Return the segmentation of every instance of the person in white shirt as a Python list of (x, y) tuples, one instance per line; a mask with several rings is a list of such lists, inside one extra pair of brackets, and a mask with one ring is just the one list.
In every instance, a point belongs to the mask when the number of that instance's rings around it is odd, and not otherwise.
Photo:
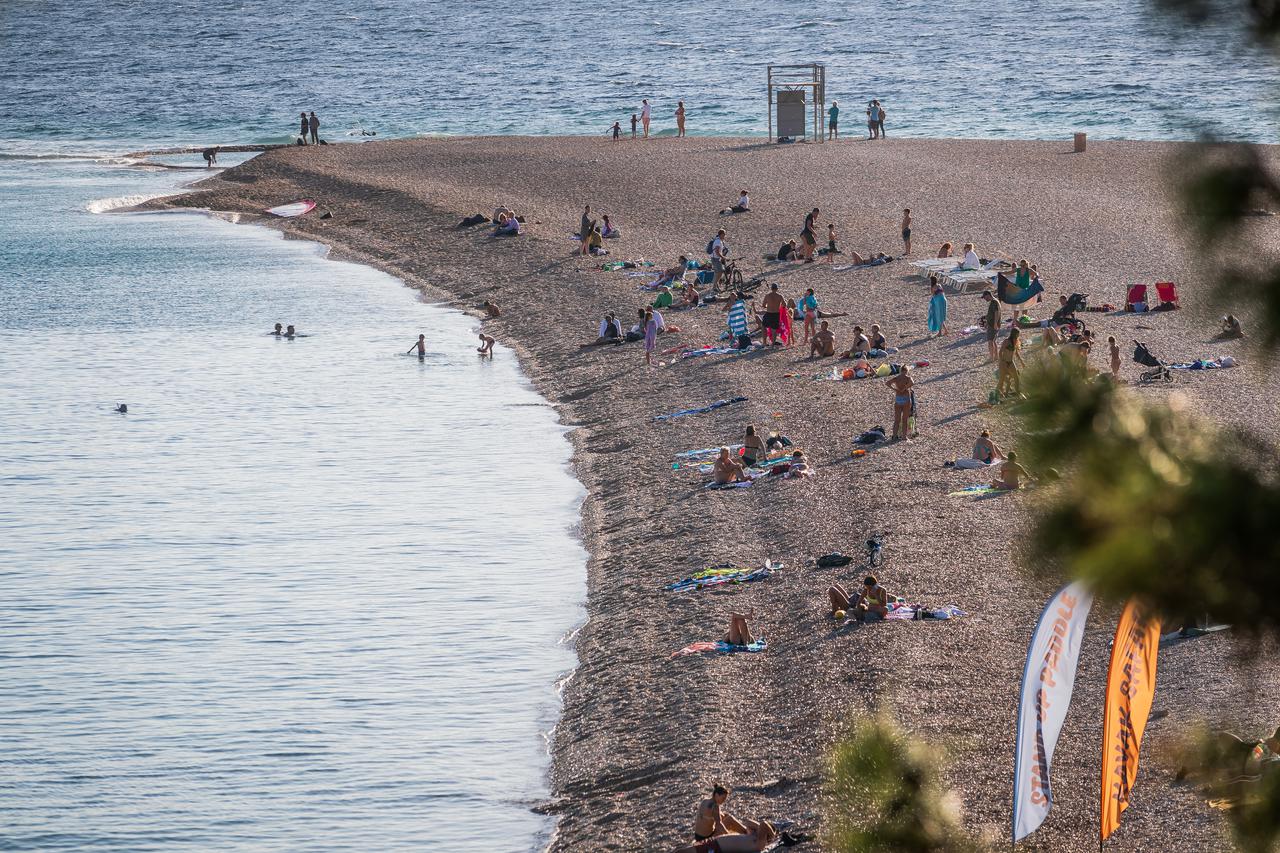
[(641, 117), (643, 128), (643, 135), (646, 139), (649, 134), (651, 115), (651, 107), (647, 99), (642, 99)]
[(972, 243), (966, 243), (964, 246), (964, 253), (960, 268), (968, 270), (977, 270), (981, 266), (979, 258)]

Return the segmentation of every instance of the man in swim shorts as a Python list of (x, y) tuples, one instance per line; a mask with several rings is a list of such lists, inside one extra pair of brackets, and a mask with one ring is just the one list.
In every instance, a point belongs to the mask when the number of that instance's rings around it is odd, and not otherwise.
[(715, 483), (722, 485), (737, 482), (745, 481), (749, 478), (745, 474), (744, 467), (731, 457), (729, 447), (721, 447), (718, 457), (713, 465), (713, 479)]
[(425, 357), (426, 352), (425, 347), (425, 334), (420, 334), (416, 343), (408, 350), (406, 354), (411, 353), (416, 349), (418, 357), (421, 359)]
[(911, 251), (912, 218), (910, 208), (903, 209), (903, 216), (901, 226), (901, 234), (904, 245), (904, 255), (910, 255)]
[(829, 330), (829, 323), (825, 320), (820, 323), (819, 331), (812, 338), (810, 359), (817, 357), (829, 357), (835, 355), (835, 342), (833, 333)]
[(495, 338), (480, 332), (479, 339), (481, 342), (481, 346), (477, 348), (477, 352), (483, 357), (492, 358)]
[(761, 320), (765, 336), (766, 344), (781, 345), (782, 327), (781, 312), (786, 310), (785, 301), (778, 292), (778, 285), (774, 282), (770, 287), (770, 292), (762, 299), (762, 306), (763, 310)]

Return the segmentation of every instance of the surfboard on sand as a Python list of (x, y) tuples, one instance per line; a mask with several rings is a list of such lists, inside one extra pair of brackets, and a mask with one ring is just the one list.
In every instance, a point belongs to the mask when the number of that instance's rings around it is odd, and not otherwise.
[(267, 209), (265, 212), (283, 218), (290, 218), (299, 216), (309, 212), (316, 207), (316, 203), (308, 198), (297, 202), (281, 205)]

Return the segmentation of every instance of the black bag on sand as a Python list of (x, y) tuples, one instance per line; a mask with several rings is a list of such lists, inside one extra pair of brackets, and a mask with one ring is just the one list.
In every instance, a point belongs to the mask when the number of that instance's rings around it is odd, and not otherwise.
[(838, 552), (834, 552), (819, 557), (816, 561), (818, 567), (826, 568), (839, 567), (845, 566), (852, 562), (852, 558)]
[(644, 336), (642, 333), (629, 331), (626, 333), (625, 340), (628, 342), (633, 342), (641, 340)]
[(736, 347), (737, 349), (742, 350), (748, 349), (752, 346), (751, 337), (748, 333), (738, 336)]

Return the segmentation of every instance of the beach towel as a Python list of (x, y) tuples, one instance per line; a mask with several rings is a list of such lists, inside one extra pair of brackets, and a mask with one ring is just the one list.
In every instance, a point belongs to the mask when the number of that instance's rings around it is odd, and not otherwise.
[(717, 401), (711, 404), (698, 408), (684, 410), (673, 413), (655, 416), (653, 420), (660, 421), (664, 421), (687, 415), (705, 413), (727, 406), (738, 403), (747, 401), (748, 397), (740, 396), (730, 399)]
[(891, 608), (885, 620), (900, 621), (933, 620), (946, 620), (969, 615), (955, 605), (947, 605), (937, 608), (925, 605), (904, 603), (900, 599)]
[(1230, 356), (1226, 356), (1213, 359), (1199, 359), (1194, 361), (1169, 364), (1168, 368), (1172, 370), (1197, 370), (1216, 369), (1233, 367), (1236, 363), (1234, 358)]
[(1018, 288), (1012, 281), (1002, 274), (997, 274), (997, 297), (999, 301), (1013, 305), (1022, 304), (1031, 300), (1044, 291), (1043, 287), (1038, 278), (1032, 281), (1029, 287), (1025, 289)]
[(970, 457), (965, 458), (959, 458), (955, 460), (954, 467), (961, 470), (982, 469), (990, 468), (1003, 462), (1003, 459), (998, 459), (990, 463), (982, 462), (983, 461)]
[(663, 587), (663, 591), (681, 592), (731, 584), (749, 583), (766, 579), (771, 576), (775, 564), (767, 564), (762, 567), (754, 569), (740, 568), (712, 568), (703, 570), (687, 578), (674, 582)]
[(673, 653), (670, 658), (707, 653), (731, 654), (741, 652), (762, 652), (767, 649), (767, 641), (762, 638), (748, 645), (734, 645), (723, 641), (707, 642), (695, 642)]
[(947, 314), (947, 301), (945, 295), (940, 292), (934, 294), (931, 298), (929, 305), (928, 318), (928, 331), (933, 334), (940, 332), (946, 320)]
[(989, 485), (972, 485), (959, 490), (948, 493), (948, 496), (955, 497), (967, 497), (991, 494), (1004, 490), (997, 489)]
[(759, 344), (752, 344), (750, 347), (739, 349), (735, 347), (713, 347), (709, 346), (696, 350), (687, 350), (681, 353), (680, 358), (687, 359), (710, 355), (740, 355), (761, 349), (763, 345)]
[(749, 487), (753, 484), (754, 480), (748, 479), (749, 480), (727, 483), (722, 483), (710, 482), (705, 485), (703, 489), (715, 490), (719, 490), (743, 488)]
[(893, 260), (893, 258), (880, 258), (878, 257), (867, 260), (860, 264), (853, 264), (838, 266), (834, 266), (834, 271), (846, 271), (867, 268), (885, 264)]
[(727, 323), (732, 339), (736, 339), (744, 335), (748, 335), (747, 314), (746, 305), (742, 300), (738, 300), (733, 305), (727, 315)]
[[(719, 454), (720, 448), (718, 447), (682, 451), (674, 455), (678, 459), (687, 459), (691, 460), (708, 459), (713, 459)], [(743, 445), (728, 445), (731, 453), (736, 454)]]

